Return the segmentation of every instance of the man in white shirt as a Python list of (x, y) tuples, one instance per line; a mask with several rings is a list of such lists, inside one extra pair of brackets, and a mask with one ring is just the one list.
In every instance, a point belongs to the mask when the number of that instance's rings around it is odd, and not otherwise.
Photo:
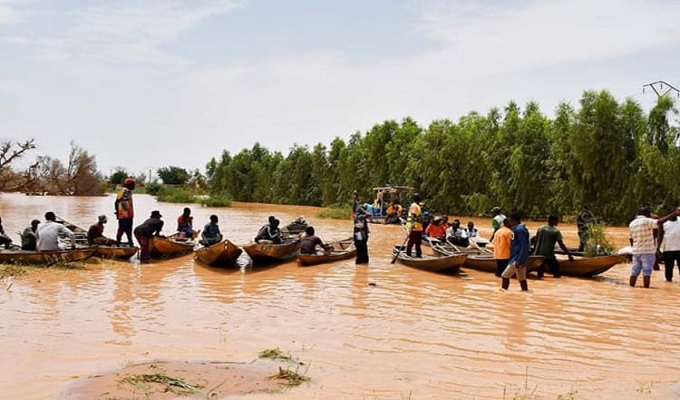
[[(663, 258), (665, 269), (665, 278), (667, 282), (672, 282), (674, 264), (677, 264), (680, 272), (680, 221), (675, 214), (670, 219), (661, 225), (659, 232), (659, 238), (657, 246), (657, 252), (660, 252), (663, 243)], [(674, 206), (671, 211), (675, 210)]]
[(37, 242), (37, 251), (56, 251), (63, 250), (59, 245), (59, 237), (61, 233), (70, 239), (71, 245), (71, 249), (75, 249), (76, 242), (74, 233), (63, 225), (56, 222), (56, 217), (54, 213), (50, 211), (45, 213), (45, 222), (39, 225), (36, 232)]
[(650, 288), (651, 275), (656, 256), (657, 247), (655, 241), (654, 230), (661, 226), (672, 217), (677, 216), (678, 208), (666, 216), (657, 220), (651, 218), (651, 212), (649, 208), (642, 206), (635, 219), (629, 224), (630, 236), (630, 243), (632, 247), (632, 258), (633, 264), (630, 279), (630, 286), (635, 286), (638, 277), (641, 271), (643, 274), (643, 284), (645, 288)]
[(459, 219), (455, 219), (447, 230), (446, 233), (446, 237), (449, 242), (454, 245), (464, 247), (469, 247), (469, 239), (467, 233), (465, 229), (461, 228)]

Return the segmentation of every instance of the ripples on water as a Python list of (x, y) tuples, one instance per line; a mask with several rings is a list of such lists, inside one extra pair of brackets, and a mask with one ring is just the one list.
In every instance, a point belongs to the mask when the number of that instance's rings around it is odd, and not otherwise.
[[(86, 376), (136, 362), (160, 359), (252, 361), (263, 349), (278, 347), (305, 361), (312, 383), (275, 396), (249, 396), (245, 398), (354, 398), (358, 399), (449, 398), (557, 398), (578, 392), (576, 398), (626, 398), (645, 397), (676, 398), (680, 321), (676, 305), (680, 284), (666, 284), (661, 273), (655, 273), (652, 291), (627, 287), (628, 265), (619, 265), (602, 276), (591, 280), (567, 278), (529, 281), (531, 293), (521, 293), (514, 280), (508, 293), (499, 292), (495, 276), (473, 270), (457, 276), (428, 273), (391, 263), (390, 247), (404, 239), (399, 227), (372, 226), (370, 266), (355, 266), (352, 260), (302, 269), (293, 262), (266, 268), (214, 269), (193, 261), (190, 256), (146, 265), (115, 262), (86, 263), (86, 269), (39, 271), (3, 284), (12, 287), (0, 294), (0, 344), (5, 372), (0, 378), (0, 398), (54, 399), (75, 376)], [(198, 226), (212, 213), (219, 214), (222, 231), (236, 243), (247, 243), (271, 213), (280, 217), (283, 223), (303, 214), (328, 241), (349, 236), (348, 222), (316, 220), (313, 208), (254, 205), (241, 205), (228, 209), (193, 208)], [(78, 225), (89, 226), (97, 214), (109, 211), (113, 198), (28, 198), (2, 194), (0, 211), (6, 231), (17, 232), (31, 219), (40, 216), (49, 208)], [(167, 233), (184, 205), (161, 204), (146, 196), (136, 196), (138, 221), (157, 208), (165, 215)], [(563, 226), (567, 242), (576, 243), (574, 226)], [(611, 231), (620, 243), (625, 241), (625, 229)], [(116, 227), (113, 220), (106, 229), (110, 236)], [(478, 220), (484, 234), (488, 221)]]

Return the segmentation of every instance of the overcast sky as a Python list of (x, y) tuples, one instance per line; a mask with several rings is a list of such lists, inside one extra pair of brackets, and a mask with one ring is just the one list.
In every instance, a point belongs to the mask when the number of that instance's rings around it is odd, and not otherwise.
[(39, 147), (29, 158), (43, 153), (66, 161), (71, 141), (95, 155), (100, 169), (107, 175), (119, 165), (136, 174), (171, 165), (203, 171), (207, 161), (227, 150), (233, 154), (258, 142), (271, 150), (286, 152), (293, 144), (329, 144), (337, 136), (346, 140), (356, 131), (365, 132), (378, 122), (410, 116), (426, 127), (433, 119), (456, 119), (473, 110), (483, 113), (514, 100), (522, 104), (535, 99), (549, 117), (561, 100), (576, 105), (584, 89), (610, 90), (620, 101), (630, 96), (647, 109), (657, 96), (641, 90), (644, 84), (662, 79), (680, 88), (680, 2), (668, 0), (485, 0), (108, 0), (0, 0), (0, 140), (35, 138)]

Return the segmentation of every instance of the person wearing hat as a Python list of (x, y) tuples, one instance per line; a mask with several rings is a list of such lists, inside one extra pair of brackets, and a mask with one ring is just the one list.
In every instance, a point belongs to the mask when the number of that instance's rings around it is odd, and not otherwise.
[(135, 181), (131, 178), (126, 178), (124, 182), (123, 188), (118, 194), (114, 204), (116, 217), (118, 221), (118, 227), (115, 244), (119, 246), (124, 233), (127, 237), (129, 246), (133, 246), (132, 234), (133, 220), (134, 215), (132, 193), (135, 187)]
[(165, 221), (161, 220), (162, 216), (159, 211), (155, 210), (151, 214), (149, 219), (148, 219), (134, 229), (134, 234), (140, 245), (140, 262), (147, 262), (150, 260), (149, 247), (149, 241), (152, 236), (159, 236)]
[(503, 222), (506, 218), (506, 216), (501, 213), (501, 208), (499, 207), (495, 207), (492, 209), (492, 213), (494, 216), (492, 220), (492, 227), (494, 231), (493, 232), (490, 239), (488, 240), (492, 241), (496, 232), (499, 229), (503, 226)]
[(89, 245), (98, 245), (111, 246), (115, 244), (115, 240), (105, 237), (103, 234), (104, 230), (104, 226), (107, 222), (107, 217), (104, 215), (100, 215), (96, 224), (91, 225), (89, 229), (88, 228), (87, 239)]
[(422, 210), (420, 204), (421, 198), (419, 194), (415, 193), (412, 197), (413, 203), (410, 205), (407, 217), (406, 228), (409, 234), (406, 251), (406, 255), (410, 257), (412, 253), (412, 248), (415, 246), (416, 257), (422, 257), (422, 251), (421, 247), (423, 230), (422, 217)]

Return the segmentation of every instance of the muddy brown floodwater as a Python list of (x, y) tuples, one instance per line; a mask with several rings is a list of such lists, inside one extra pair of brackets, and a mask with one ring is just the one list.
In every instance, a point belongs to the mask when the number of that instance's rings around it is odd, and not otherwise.
[[(83, 269), (46, 269), (3, 280), (0, 292), (0, 349), (3, 367), (0, 376), (0, 399), (65, 399), (79, 380), (139, 363), (204, 361), (250, 364), (262, 350), (277, 348), (302, 360), (311, 381), (278, 394), (254, 393), (229, 397), (255, 399), (510, 399), (514, 398), (579, 399), (679, 398), (680, 332), (679, 283), (664, 283), (663, 274), (655, 271), (651, 290), (627, 287), (630, 264), (621, 264), (593, 279), (572, 278), (529, 280), (530, 293), (521, 293), (515, 281), (508, 292), (499, 292), (499, 281), (491, 274), (468, 270), (457, 276), (428, 273), (392, 263), (391, 247), (405, 237), (400, 227), (371, 225), (370, 265), (355, 266), (352, 260), (302, 269), (294, 261), (263, 269), (222, 270), (195, 264), (191, 256), (143, 265), (133, 262), (86, 263)], [(269, 215), (277, 215), (284, 224), (303, 214), (326, 241), (350, 236), (350, 221), (319, 220), (316, 208), (235, 203), (232, 208), (207, 208), (191, 205), (196, 224), (202, 226), (213, 212), (219, 215), (222, 232), (236, 243), (249, 242)], [(49, 209), (76, 224), (89, 226), (100, 212), (112, 216), (113, 197), (69, 198), (1, 194), (0, 213), (6, 231), (17, 241), (18, 232)], [(157, 203), (150, 196), (136, 195), (136, 225), (158, 208), (166, 221), (166, 234), (171, 232), (184, 204)], [(610, 238), (618, 247), (628, 244), (626, 228), (610, 228)], [(569, 246), (577, 243), (575, 226), (560, 224)], [(490, 219), (474, 219), (484, 236), (490, 235)], [(111, 217), (105, 233), (112, 236), (117, 222)], [(540, 223), (529, 222), (532, 234)]]

